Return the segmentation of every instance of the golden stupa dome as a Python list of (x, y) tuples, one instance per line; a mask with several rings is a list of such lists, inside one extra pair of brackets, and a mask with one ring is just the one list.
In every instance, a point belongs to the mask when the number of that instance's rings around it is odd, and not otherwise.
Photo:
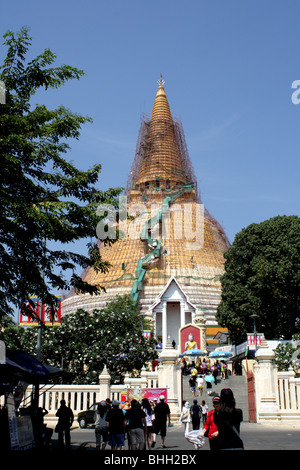
[(105, 287), (105, 292), (97, 296), (82, 295), (73, 295), (64, 300), (63, 305), (66, 313), (79, 306), (90, 310), (102, 306), (111, 298), (119, 294), (130, 293), (140, 304), (141, 311), (146, 311), (166, 284), (170, 278), (175, 278), (185, 290), (192, 303), (204, 313), (207, 321), (214, 323), (216, 310), (221, 294), (220, 276), (224, 273), (224, 260), (223, 253), (229, 248), (229, 242), (223, 229), (204, 207), (201, 201), (193, 169), (187, 149), (181, 122), (173, 119), (161, 77), (150, 118), (142, 117), (136, 152), (127, 183), (126, 191), (128, 210), (135, 218), (132, 222), (128, 221), (125, 236), (110, 246), (100, 246), (101, 257), (112, 265), (107, 273), (100, 273), (90, 269), (84, 272), (83, 279), (93, 285), (99, 285)]

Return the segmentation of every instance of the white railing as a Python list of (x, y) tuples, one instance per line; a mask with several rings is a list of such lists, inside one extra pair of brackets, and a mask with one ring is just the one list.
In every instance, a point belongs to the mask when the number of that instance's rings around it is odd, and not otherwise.
[(285, 372), (279, 372), (274, 360), (275, 353), (263, 336), (261, 346), (256, 352), (256, 362), (253, 368), (255, 383), (255, 405), (257, 422), (264, 423), (268, 422), (273, 423), (289, 424), (293, 423), (300, 424), (300, 379), (295, 377), (295, 373), (292, 368)]
[[(99, 385), (57, 385), (51, 386), (50, 384), (46, 385), (40, 385), (39, 406), (45, 408), (48, 412), (44, 419), (52, 421), (56, 418), (56, 413), (60, 405), (60, 402), (63, 398), (66, 402), (66, 404), (73, 410), (75, 420), (79, 412), (86, 410), (94, 403), (107, 398), (121, 400), (121, 394), (129, 388), (158, 388), (158, 373), (155, 371), (147, 371), (143, 369), (140, 377), (133, 378), (126, 374), (124, 384), (109, 385), (108, 387), (101, 383), (101, 374), (99, 377)], [(33, 390), (32, 386), (29, 386), (26, 391), (24, 399), (20, 406), (29, 406)]]
[(277, 388), (276, 397), (277, 403), (281, 417), (287, 419), (292, 417), (300, 419), (300, 378), (295, 378), (295, 374), (293, 370), (289, 370), (288, 372), (277, 372)]
[[(44, 408), (48, 411), (48, 415), (46, 415), (46, 419), (50, 419), (55, 417), (57, 411), (60, 406), (60, 402), (63, 398), (72, 410), (76, 419), (78, 412), (88, 409), (94, 402), (100, 401), (100, 389), (99, 385), (56, 385), (52, 387), (48, 385), (40, 385), (39, 406)], [(30, 404), (32, 392), (32, 388), (30, 385), (26, 391), (25, 399), (21, 406), (27, 406)]]

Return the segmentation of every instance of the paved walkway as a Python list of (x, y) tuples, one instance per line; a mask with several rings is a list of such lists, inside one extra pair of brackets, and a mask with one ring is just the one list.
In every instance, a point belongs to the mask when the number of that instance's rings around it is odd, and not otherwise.
[[(244, 422), (241, 425), (241, 437), (244, 443), (245, 450), (300, 450), (300, 425), (282, 425), (260, 424)], [(184, 438), (184, 426), (180, 424), (169, 427), (167, 431), (166, 444), (166, 449), (160, 449), (160, 438), (158, 435), (155, 451), (160, 452), (172, 453), (179, 451), (195, 452), (194, 446)], [(86, 440), (78, 439), (82, 434), (82, 430), (78, 428), (72, 430), (71, 434), (72, 440), (72, 450), (90, 451), (95, 450), (94, 430), (92, 428), (88, 430), (84, 430), (84, 435)], [(196, 452), (203, 452), (210, 449), (208, 439), (206, 439), (203, 447)], [(55, 440), (53, 448), (55, 450)], [(125, 445), (125, 450), (128, 448)], [(153, 452), (152, 449), (148, 452)]]

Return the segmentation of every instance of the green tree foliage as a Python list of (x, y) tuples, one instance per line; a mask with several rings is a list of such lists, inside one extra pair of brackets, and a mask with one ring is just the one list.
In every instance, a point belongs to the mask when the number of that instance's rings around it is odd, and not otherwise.
[(300, 373), (300, 334), (298, 333), (292, 336), (292, 340), (293, 339), (292, 343), (287, 343), (279, 344), (275, 350), (275, 354), (274, 359), (275, 363), (277, 366), (279, 371), (288, 371), (291, 367), (299, 378)]
[[(98, 376), (106, 364), (113, 381), (117, 383), (122, 382), (126, 371), (138, 373), (146, 362), (151, 362), (158, 356), (155, 347), (156, 343), (154, 339), (145, 339), (142, 334), (141, 319), (137, 303), (133, 301), (130, 295), (117, 297), (102, 310), (95, 310), (90, 314), (83, 310), (79, 310), (75, 313), (63, 317), (61, 327), (43, 327), (42, 353), (41, 357), (42, 363), (61, 368), (68, 372), (68, 382), (73, 383), (98, 383)], [(7, 349), (22, 349), (36, 356), (37, 332), (35, 328), (21, 328), (18, 333), (15, 328), (9, 327), (4, 330), (0, 337), (6, 344)]]
[[(39, 89), (57, 89), (68, 81), (82, 78), (83, 71), (67, 65), (52, 67), (56, 57), (48, 48), (32, 61), (27, 59), (31, 41), (27, 28), (23, 28), (18, 34), (7, 32), (4, 36), (8, 54), (0, 68), (0, 78), (6, 85), (6, 104), (0, 104), (0, 152), (1, 156), (0, 221), (0, 318), (11, 311), (11, 305), (27, 299), (31, 295), (36, 295), (49, 305), (56, 301), (50, 290), (57, 292), (74, 287), (81, 291), (97, 293), (99, 287), (86, 285), (75, 272), (76, 267), (92, 266), (97, 270), (106, 271), (110, 265), (102, 261), (97, 244), (90, 242), (87, 256), (70, 251), (68, 244), (81, 239), (96, 239), (96, 226), (100, 219), (95, 213), (99, 204), (110, 204), (117, 207), (117, 196), (122, 192), (120, 188), (101, 191), (95, 187), (102, 167), (99, 163), (86, 171), (81, 171), (63, 157), (70, 149), (69, 140), (79, 138), (81, 127), (92, 119), (74, 113), (62, 106), (50, 110), (44, 105), (32, 105), (32, 98)], [(65, 272), (73, 274), (68, 279)]]
[(296, 216), (278, 216), (257, 224), (252, 224), (237, 234), (233, 243), (225, 255), (225, 273), (222, 277), (222, 297), (217, 312), (216, 318), (220, 325), (229, 329), (232, 340), (237, 344), (246, 340), (246, 332), (253, 332), (253, 321), (250, 315), (254, 314), (258, 315), (256, 322), (257, 329), (265, 334), (266, 338), (273, 339), (280, 338), (291, 339), (292, 335), (299, 330), (300, 306), (300, 218)]

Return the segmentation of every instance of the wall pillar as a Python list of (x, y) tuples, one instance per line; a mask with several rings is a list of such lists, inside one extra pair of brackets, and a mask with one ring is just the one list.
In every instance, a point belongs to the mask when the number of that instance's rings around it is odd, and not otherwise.
[(274, 357), (274, 352), (269, 348), (263, 336), (261, 347), (256, 352), (255, 356), (258, 362), (254, 366), (253, 368), (255, 380), (255, 396), (257, 415), (257, 422), (269, 422), (273, 421), (275, 422), (280, 420), (280, 415), (276, 397), (277, 372), (277, 368), (273, 361)]
[(105, 365), (103, 370), (99, 376), (99, 383), (100, 387), (99, 397), (99, 401), (104, 400), (106, 400), (106, 398), (110, 398), (111, 394), (110, 384), (111, 382), (111, 377)]
[(170, 408), (172, 422), (178, 421), (181, 411), (182, 398), (181, 381), (181, 370), (178, 361), (179, 354), (177, 350), (173, 348), (170, 338), (169, 336), (166, 344), (165, 342), (163, 348), (160, 354), (161, 362), (157, 369), (158, 371), (159, 388), (167, 388), (167, 401)]
[(165, 348), (167, 341), (167, 303), (165, 300), (162, 304), (162, 338), (163, 348)]
[(185, 325), (185, 303), (184, 301), (180, 301), (180, 327), (186, 326)]

